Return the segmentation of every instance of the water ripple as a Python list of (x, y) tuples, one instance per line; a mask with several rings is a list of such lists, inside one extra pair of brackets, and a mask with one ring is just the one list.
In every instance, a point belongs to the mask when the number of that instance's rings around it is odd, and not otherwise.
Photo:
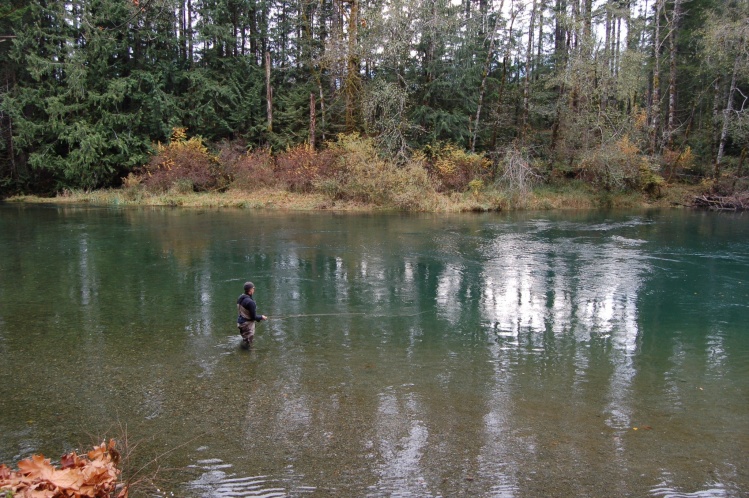
[(199, 476), (187, 485), (192, 492), (197, 492), (198, 496), (209, 497), (237, 498), (242, 497), (280, 498), (316, 492), (316, 488), (311, 486), (295, 486), (293, 490), (290, 490), (276, 479), (269, 479), (267, 475), (251, 476), (239, 476), (229, 471), (233, 466), (218, 459), (204, 459), (189, 467), (199, 469), (203, 471)]

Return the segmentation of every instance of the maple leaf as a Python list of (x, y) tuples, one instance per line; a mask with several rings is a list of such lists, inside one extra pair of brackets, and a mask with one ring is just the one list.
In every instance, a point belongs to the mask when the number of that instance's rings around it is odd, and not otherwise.
[(83, 475), (79, 469), (65, 469), (63, 470), (55, 470), (52, 476), (48, 481), (55, 486), (64, 489), (75, 491), (79, 489), (84, 483)]
[(103, 441), (102, 444), (94, 447), (95, 448), (87, 453), (89, 460), (95, 460), (103, 458), (107, 451), (106, 445)]
[(78, 455), (74, 452), (68, 454), (62, 455), (60, 460), (61, 468), (65, 469), (84, 466), (85, 464)]
[(19, 461), (18, 466), (19, 470), (22, 474), (31, 479), (47, 479), (52, 475), (54, 468), (51, 464), (49, 459), (45, 459), (43, 455), (33, 455), (31, 458)]
[(55, 490), (43, 489), (38, 490), (28, 490), (24, 493), (23, 491), (19, 496), (23, 498), (56, 498), (60, 496)]

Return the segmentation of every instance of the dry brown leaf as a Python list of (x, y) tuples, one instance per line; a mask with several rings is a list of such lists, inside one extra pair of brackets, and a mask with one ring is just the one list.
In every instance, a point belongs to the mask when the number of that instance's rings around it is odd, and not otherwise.
[[(18, 472), (13, 471), (4, 465), (0, 465), (0, 490), (12, 492), (17, 498), (107, 498), (116, 487), (120, 471), (116, 466), (119, 461), (119, 454), (115, 448), (116, 442), (110, 439), (109, 444), (103, 443), (88, 453), (88, 458), (80, 457), (75, 453), (66, 454), (61, 457), (60, 469), (55, 468), (43, 455), (35, 455), (18, 463)], [(123, 487), (117, 498), (128, 498), (128, 487)]]

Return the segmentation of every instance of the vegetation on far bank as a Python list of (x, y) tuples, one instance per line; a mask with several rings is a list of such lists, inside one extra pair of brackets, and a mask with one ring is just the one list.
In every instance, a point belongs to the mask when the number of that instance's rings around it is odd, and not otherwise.
[(148, 165), (128, 175), (120, 188), (92, 190), (66, 190), (54, 197), (16, 196), (9, 200), (19, 202), (58, 202), (103, 205), (140, 205), (259, 208), (299, 210), (386, 210), (440, 212), (570, 209), (689, 205), (696, 195), (710, 186), (704, 182), (691, 186), (681, 183), (669, 184), (634, 151), (627, 140), (621, 141), (603, 157), (592, 157), (584, 166), (573, 171), (549, 171), (520, 149), (509, 148), (496, 161), (447, 145), (418, 154), (399, 164), (380, 156), (373, 140), (354, 134), (342, 135), (319, 151), (303, 144), (273, 156), (268, 149), (248, 150), (242, 142), (226, 143), (217, 151), (211, 153), (199, 137), (188, 138), (184, 129), (176, 128), (169, 144), (158, 146), (158, 152)]
[[(656, 203), (679, 182), (690, 188), (702, 182), (707, 206), (733, 206), (720, 197), (748, 191), (746, 162), (749, 155), (749, 0), (591, 0), (586, 2), (371, 0), (298, 2), (214, 0), (62, 0), (48, 3), (8, 0), (0, 8), (0, 198), (23, 194), (54, 195), (69, 191), (115, 189), (123, 202), (151, 202), (168, 192), (174, 202), (188, 192), (261, 192), (285, 192), (337, 206), (373, 206), (407, 210), (502, 209), (555, 203), (543, 192), (576, 190), (604, 206), (635, 195)], [(193, 136), (170, 137), (179, 126)], [(171, 149), (174, 143), (185, 144), (180, 152)]]

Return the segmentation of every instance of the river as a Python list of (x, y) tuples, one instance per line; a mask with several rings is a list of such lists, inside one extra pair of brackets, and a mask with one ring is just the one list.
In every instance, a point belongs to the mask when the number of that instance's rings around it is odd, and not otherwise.
[[(444, 215), (358, 214), (0, 204), (0, 463), (13, 464), (38, 452), (55, 460), (66, 451), (84, 451), (105, 438), (117, 438), (138, 496), (546, 497), (656, 496), (731, 497), (749, 493), (749, 216), (680, 210)], [(246, 279), (255, 282), (258, 310), (271, 318), (258, 325), (254, 350), (241, 350), (236, 329), (236, 300)]]

